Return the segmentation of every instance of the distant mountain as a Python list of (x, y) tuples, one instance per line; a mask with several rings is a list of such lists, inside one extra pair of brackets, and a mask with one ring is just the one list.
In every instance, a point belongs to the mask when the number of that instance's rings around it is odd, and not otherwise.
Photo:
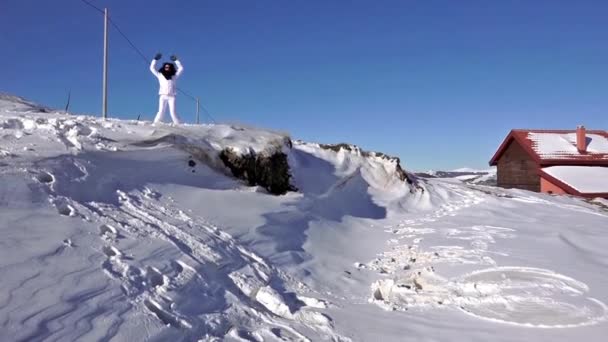
[(468, 168), (461, 168), (449, 171), (438, 171), (432, 170), (425, 172), (421, 172), (415, 173), (416, 176), (424, 178), (456, 178), (466, 183), (475, 184), (495, 186), (496, 184), (496, 168), (494, 168), (483, 170), (479, 170)]

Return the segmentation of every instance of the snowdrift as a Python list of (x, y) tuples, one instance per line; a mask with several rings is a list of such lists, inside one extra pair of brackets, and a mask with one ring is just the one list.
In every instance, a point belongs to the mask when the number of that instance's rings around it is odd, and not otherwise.
[(328, 145), (292, 140), (286, 134), (231, 125), (152, 125), (147, 122), (99, 119), (56, 112), (17, 97), (1, 95), (0, 104), (0, 341), (52, 340), (207, 341), (304, 341), (531, 340), (568, 341), (583, 337), (588, 341), (603, 341), (607, 327), (608, 267), (608, 215), (606, 203), (467, 184), (455, 179), (419, 179), (405, 171), (398, 159), (347, 144)]
[[(317, 145), (291, 142), (288, 136), (263, 130), (224, 125), (204, 126), (154, 126), (147, 122), (103, 120), (87, 116), (73, 116), (47, 109), (17, 97), (2, 95), (0, 99), (0, 126), (2, 179), (0, 190), (3, 207), (3, 241), (15, 241), (20, 251), (3, 249), (3, 275), (3, 289), (10, 291), (2, 312), (18, 312), (4, 317), (1, 338), (9, 340), (107, 338), (117, 337), (141, 340), (174, 338), (188, 340), (230, 336), (236, 339), (289, 338), (299, 340), (312, 336), (342, 338), (332, 332), (332, 319), (314, 309), (327, 307), (323, 300), (299, 296), (292, 291), (306, 287), (269, 264), (248, 247), (215, 225), (179, 209), (168, 194), (157, 189), (165, 187), (199, 190), (256, 193), (296, 191), (318, 199), (310, 217), (302, 220), (302, 235), (310, 218), (325, 216), (338, 220), (347, 213), (378, 218), (386, 215), (367, 192), (370, 181), (376, 191), (401, 183), (399, 193), (408, 193), (414, 189), (400, 178), (404, 173), (394, 161), (365, 157), (357, 151), (340, 151), (329, 154)], [(278, 259), (301, 250), (303, 239), (278, 239), (275, 233), (260, 229), (273, 246), (268, 248)], [(319, 173), (318, 164), (328, 165), (323, 184), (313, 180)], [(344, 212), (332, 210), (326, 204), (341, 201)], [(382, 169), (378, 177), (373, 170), (376, 166)], [(277, 178), (282, 178), (285, 184), (272, 183)], [(235, 179), (232, 175), (246, 180), (246, 185)], [(257, 244), (265, 244), (264, 238), (257, 238)], [(142, 309), (150, 314), (140, 317)], [(274, 162), (281, 155), (282, 162)]]

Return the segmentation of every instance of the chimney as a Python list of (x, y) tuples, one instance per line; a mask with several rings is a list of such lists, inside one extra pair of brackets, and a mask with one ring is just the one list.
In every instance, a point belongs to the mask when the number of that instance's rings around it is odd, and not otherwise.
[(578, 125), (576, 131), (576, 142), (577, 148), (580, 153), (585, 153), (587, 152), (586, 131), (585, 127), (581, 125)]

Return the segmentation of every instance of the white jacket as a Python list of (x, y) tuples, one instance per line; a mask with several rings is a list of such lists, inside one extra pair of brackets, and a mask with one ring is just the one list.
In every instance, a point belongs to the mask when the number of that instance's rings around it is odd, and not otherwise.
[(180, 61), (178, 60), (175, 61), (176, 67), (176, 74), (168, 81), (157, 69), (157, 60), (152, 60), (150, 67), (150, 71), (155, 75), (159, 82), (159, 95), (164, 95), (175, 96), (177, 92), (177, 86), (176, 82), (179, 77), (183, 72), (183, 67)]

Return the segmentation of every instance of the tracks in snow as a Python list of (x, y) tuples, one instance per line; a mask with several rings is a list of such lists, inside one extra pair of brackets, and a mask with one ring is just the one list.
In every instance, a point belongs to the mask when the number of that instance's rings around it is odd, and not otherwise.
[[(97, 234), (100, 242), (100, 253), (104, 256), (99, 268), (111, 279), (119, 285), (123, 294), (136, 309), (153, 316), (169, 329), (180, 331), (178, 335), (190, 339), (227, 337), (250, 341), (273, 340), (308, 340), (307, 336), (325, 340), (344, 341), (349, 340), (333, 332), (332, 318), (318, 311), (320, 307), (307, 305), (311, 300), (317, 303), (324, 303), (315, 299), (305, 299), (288, 291), (303, 289), (303, 285), (274, 268), (222, 230), (175, 207), (174, 202), (166, 201), (156, 192), (149, 188), (129, 192), (116, 191), (117, 203), (88, 202), (81, 203), (64, 196), (55, 183), (52, 171), (35, 172), (35, 179), (48, 188), (51, 203), (57, 208), (57, 214), (99, 223)], [(151, 321), (145, 325), (151, 326), (155, 324)], [(154, 247), (146, 247), (149, 241)]]
[[(511, 239), (516, 237), (516, 229), (482, 224), (452, 228), (442, 228), (438, 221), (447, 216), (455, 216), (458, 211), (478, 204), (484, 201), (479, 192), (473, 191), (466, 186), (446, 184), (448, 190), (457, 194), (460, 198), (419, 219), (406, 220), (394, 227), (386, 228), (397, 236), (390, 241), (392, 248), (368, 264), (359, 266), (376, 270), (387, 276), (372, 284), (370, 301), (388, 309), (406, 310), (410, 308), (455, 308), (478, 318), (516, 325), (547, 328), (563, 328), (595, 324), (608, 318), (608, 307), (603, 303), (587, 296), (588, 288), (585, 284), (549, 270), (526, 267), (500, 267), (492, 257), (496, 255), (507, 256), (506, 252), (494, 251), (490, 248), (498, 239)], [(435, 267), (442, 264), (457, 265), (478, 265), (491, 267), (455, 277), (443, 277), (435, 271)], [(440, 245), (422, 244), (427, 239), (443, 241)]]

